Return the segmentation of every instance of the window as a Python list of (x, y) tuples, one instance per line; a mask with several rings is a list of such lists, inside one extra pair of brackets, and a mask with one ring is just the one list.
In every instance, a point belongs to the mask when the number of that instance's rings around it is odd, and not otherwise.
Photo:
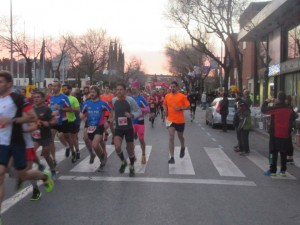
[(288, 45), (288, 59), (299, 58), (300, 56), (300, 25), (299, 25), (288, 31), (288, 39), (287, 37)]

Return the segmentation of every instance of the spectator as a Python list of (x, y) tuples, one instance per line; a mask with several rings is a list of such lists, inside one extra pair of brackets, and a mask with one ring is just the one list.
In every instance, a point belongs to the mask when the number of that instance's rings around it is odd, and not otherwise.
[(228, 108), (229, 106), (229, 102), (227, 97), (228, 95), (225, 91), (223, 94), (223, 98), (220, 102), (220, 110), (222, 126), (222, 130), (223, 132), (227, 132), (227, 117), (229, 112)]

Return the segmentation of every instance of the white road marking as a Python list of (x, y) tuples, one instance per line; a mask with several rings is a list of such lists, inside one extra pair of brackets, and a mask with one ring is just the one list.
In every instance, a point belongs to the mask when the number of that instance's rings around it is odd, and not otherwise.
[(179, 156), (181, 147), (175, 147), (174, 154), (175, 164), (169, 164), (169, 174), (173, 174), (190, 175), (195, 175), (195, 172), (192, 163), (187, 146), (185, 149), (185, 154), (184, 158), (180, 158)]
[(221, 148), (212, 148), (204, 147), (204, 149), (213, 163), (216, 168), (221, 176), (226, 176), (241, 177), (245, 177), (245, 176), (239, 169), (230, 159), (224, 152)]
[(248, 181), (228, 180), (206, 179), (188, 179), (170, 178), (166, 178), (144, 177), (106, 177), (94, 176), (90, 177), (86, 176), (87, 177), (77, 176), (61, 176), (60, 175), (59, 180), (74, 181), (78, 181), (87, 180), (99, 182), (139, 182), (160, 183), (165, 183), (186, 184), (201, 184), (220, 185), (224, 185), (245, 186), (250, 186), (254, 187), (257, 185), (252, 181)]
[(219, 145), (219, 148), (223, 148), (223, 146), (221, 145)]
[[(269, 170), (269, 159), (260, 154), (256, 151), (255, 150), (251, 150), (249, 155), (246, 157), (251, 161), (263, 171), (265, 171)], [(290, 174), (291, 173), (286, 172), (286, 177), (276, 176), (277, 177), (272, 177), (270, 178), (277, 179), (288, 179), (297, 180), (297, 178)], [(278, 166), (277, 171), (280, 171), (280, 169)], [(278, 156), (278, 160), (279, 162), (279, 158)]]
[[(96, 156), (93, 164), (90, 164), (89, 162), (90, 158), (89, 154), (88, 156), (74, 167), (71, 171), (72, 172), (93, 172), (97, 171), (98, 168), (100, 164), (100, 161), (98, 157)], [(114, 145), (106, 145), (107, 157), (109, 157), (115, 150), (115, 149)]]
[(207, 132), (207, 134), (210, 138), (211, 136), (211, 134)]
[[(134, 164), (135, 172), (136, 173), (145, 173), (146, 167), (148, 164), (149, 157), (152, 149), (152, 146), (146, 146), (146, 157), (147, 161), (146, 164), (141, 164), (141, 160), (142, 152), (140, 145), (136, 145), (135, 148), (135, 154), (136, 160)], [(125, 172), (125, 173), (129, 173), (129, 168), (127, 165)]]
[(216, 139), (215, 138), (211, 138), (212, 140), (212, 141), (216, 142)]

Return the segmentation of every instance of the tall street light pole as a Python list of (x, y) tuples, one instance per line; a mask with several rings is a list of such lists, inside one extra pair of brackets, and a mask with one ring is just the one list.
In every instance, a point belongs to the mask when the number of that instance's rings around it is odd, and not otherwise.
[(11, 34), (10, 41), (10, 51), (11, 55), (10, 62), (10, 70), (13, 77), (13, 32), (12, 17), (12, 0), (10, 0), (10, 36)]

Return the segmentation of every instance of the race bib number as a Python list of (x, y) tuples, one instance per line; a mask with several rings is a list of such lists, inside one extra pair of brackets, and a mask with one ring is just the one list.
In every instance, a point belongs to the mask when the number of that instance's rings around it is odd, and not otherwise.
[(41, 139), (41, 134), (40, 130), (36, 130), (31, 133), (33, 134), (31, 134), (34, 139)]
[(172, 123), (172, 122), (166, 119), (165, 121), (166, 127), (170, 127)]
[(120, 126), (124, 126), (128, 125), (127, 118), (128, 117), (118, 117), (118, 125)]
[(192, 103), (191, 106), (194, 107), (195, 107), (195, 103)]
[(89, 126), (87, 130), (88, 133), (94, 133), (96, 129), (96, 126)]

